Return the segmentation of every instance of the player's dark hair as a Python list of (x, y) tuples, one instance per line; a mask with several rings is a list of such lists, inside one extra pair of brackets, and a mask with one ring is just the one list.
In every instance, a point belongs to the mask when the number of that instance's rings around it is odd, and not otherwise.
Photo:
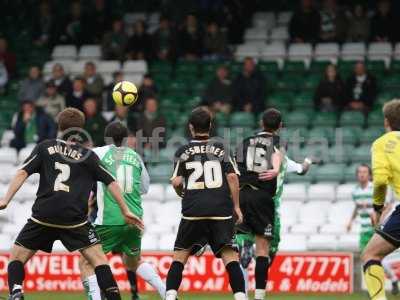
[(395, 130), (396, 131), (400, 130), (400, 99), (395, 99), (386, 103), (383, 107), (383, 112), (384, 116), (387, 120), (391, 128), (391, 130)]
[(264, 129), (265, 130), (269, 132), (275, 131), (279, 129), (281, 125), (282, 121), (282, 117), (280, 111), (276, 109), (272, 108), (268, 108), (263, 114), (262, 118), (262, 122)]
[(122, 123), (118, 121), (116, 121), (107, 125), (105, 129), (105, 138), (112, 138), (113, 144), (114, 144), (118, 147), (120, 147), (125, 139), (128, 137), (128, 130), (126, 126)]
[(201, 106), (203, 107), (198, 107), (193, 110), (189, 118), (189, 122), (193, 127), (194, 131), (197, 133), (209, 133), (211, 126), (212, 117), (211, 113), (207, 107)]
[(69, 107), (60, 112), (57, 117), (58, 126), (60, 131), (64, 131), (70, 128), (83, 128), (85, 124), (85, 117), (83, 113), (79, 110), (78, 109)]
[(356, 169), (356, 176), (358, 173), (360, 168), (363, 167), (367, 168), (368, 170), (369, 175), (371, 178), (372, 174), (372, 170), (371, 168), (368, 164), (364, 163), (362, 163), (358, 165)]

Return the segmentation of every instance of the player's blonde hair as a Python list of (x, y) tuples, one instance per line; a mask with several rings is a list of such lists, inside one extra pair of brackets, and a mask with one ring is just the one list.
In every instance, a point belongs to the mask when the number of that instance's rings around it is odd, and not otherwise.
[(68, 107), (62, 111), (58, 114), (57, 119), (59, 129), (61, 132), (66, 130), (70, 128), (83, 128), (85, 124), (85, 115), (79, 110), (75, 108)]
[(384, 116), (387, 120), (392, 130), (400, 130), (400, 99), (394, 99), (384, 104), (383, 108), (383, 112)]

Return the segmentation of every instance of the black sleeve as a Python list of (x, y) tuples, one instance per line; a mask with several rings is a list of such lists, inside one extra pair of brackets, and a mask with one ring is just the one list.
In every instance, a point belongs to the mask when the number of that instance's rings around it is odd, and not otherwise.
[(89, 160), (89, 167), (92, 174), (93, 178), (97, 181), (103, 182), (107, 186), (115, 180), (114, 176), (102, 165), (100, 160), (97, 155), (93, 152), (92, 152), (88, 160)]
[(238, 175), (240, 175), (236, 161), (232, 153), (226, 152), (224, 156), (222, 164), (223, 170), (225, 174), (234, 173)]
[(182, 150), (178, 149), (175, 154), (174, 157), (174, 169), (172, 177), (173, 178), (184, 175), (184, 161), (181, 157)]
[(29, 156), (24, 162), (20, 169), (25, 170), (28, 174), (29, 175), (40, 172), (39, 171), (42, 163), (42, 155), (40, 149), (40, 144), (37, 144)]

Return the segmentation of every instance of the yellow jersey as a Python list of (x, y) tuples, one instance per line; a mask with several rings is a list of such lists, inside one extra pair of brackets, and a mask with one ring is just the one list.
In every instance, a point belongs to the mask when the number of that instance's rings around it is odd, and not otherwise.
[(379, 138), (373, 143), (371, 151), (372, 157), (373, 187), (373, 204), (380, 206), (384, 205), (387, 186), (391, 186), (395, 194), (400, 198), (400, 131), (392, 131), (385, 134)]

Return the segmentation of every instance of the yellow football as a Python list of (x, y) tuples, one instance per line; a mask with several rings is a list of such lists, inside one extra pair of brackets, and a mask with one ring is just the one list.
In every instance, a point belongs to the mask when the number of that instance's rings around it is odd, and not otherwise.
[(137, 100), (138, 98), (138, 90), (136, 86), (136, 85), (131, 82), (127, 81), (121, 81), (114, 86), (112, 95), (113, 99), (116, 104), (116, 105), (127, 106), (133, 105)]

